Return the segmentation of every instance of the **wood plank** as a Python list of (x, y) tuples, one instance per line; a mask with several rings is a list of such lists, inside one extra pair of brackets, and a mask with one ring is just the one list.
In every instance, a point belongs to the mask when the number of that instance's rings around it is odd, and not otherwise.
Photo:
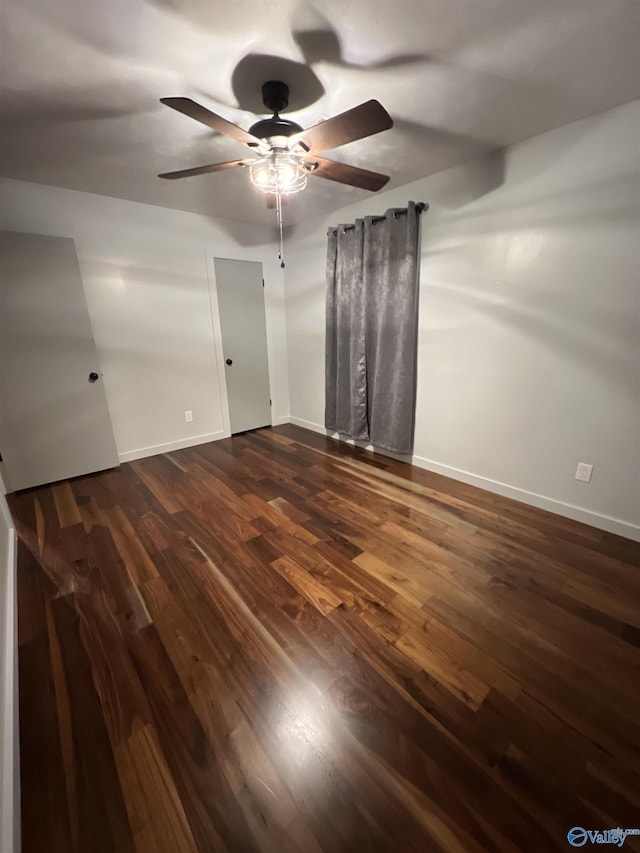
[(167, 762), (167, 770), (175, 784), (197, 851), (251, 849), (253, 841), (244, 817), (224, 772), (224, 764), (215, 754), (212, 748), (154, 626), (149, 626), (129, 637), (129, 645), (141, 681), (146, 690), (154, 715), (156, 735)]
[(54, 598), (48, 602), (48, 620), (52, 650), (51, 655), (68, 804), (74, 853), (81, 853), (89, 849), (106, 853), (113, 850), (133, 851), (133, 840), (108, 734), (101, 708), (101, 698), (96, 691), (90, 658), (87, 653), (81, 620), (73, 605), (71, 596)]
[(19, 652), (20, 763), (22, 826), (22, 850), (26, 853), (40, 853), (43, 849), (55, 853), (68, 853), (72, 848), (63, 760), (58, 731), (58, 708), (56, 703), (46, 616), (46, 602), (51, 593), (46, 577), (40, 572), (36, 562), (25, 558), (24, 548), (21, 542), (19, 555), (18, 586), (21, 602), (30, 604), (19, 612), (21, 642)]
[(321, 582), (312, 574), (305, 570), (289, 557), (282, 557), (272, 562), (273, 567), (289, 581), (293, 587), (325, 616), (343, 603), (342, 599), (334, 594), (330, 586)]
[(82, 523), (82, 521), (71, 486), (68, 482), (64, 482), (52, 486), (52, 490), (60, 527), (62, 528)]
[[(153, 726), (145, 725), (115, 747), (115, 758), (134, 836), (136, 853), (157, 853), (161, 851), (180, 851), (186, 853), (198, 853), (198, 849)], [(221, 839), (213, 837), (211, 843), (218, 843)], [(221, 844), (214, 849), (226, 850)]]

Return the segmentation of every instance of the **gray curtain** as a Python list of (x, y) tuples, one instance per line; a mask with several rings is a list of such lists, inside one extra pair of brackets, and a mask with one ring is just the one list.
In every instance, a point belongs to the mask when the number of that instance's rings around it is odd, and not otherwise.
[(424, 206), (410, 202), (407, 209), (389, 209), (384, 216), (359, 219), (352, 225), (341, 225), (328, 231), (325, 377), (326, 385), (325, 425), (328, 429), (400, 454), (411, 454), (413, 447), (415, 411), (418, 310), (419, 216)]

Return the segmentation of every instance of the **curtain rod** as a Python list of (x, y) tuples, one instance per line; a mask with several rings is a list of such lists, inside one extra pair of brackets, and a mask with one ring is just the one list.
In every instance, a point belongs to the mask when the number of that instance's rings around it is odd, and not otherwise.
[[(428, 203), (423, 202), (415, 203), (415, 210), (419, 214), (429, 209)], [(336, 231), (339, 226), (343, 231), (353, 230), (355, 228), (355, 224), (346, 224), (348, 225), (336, 226), (329, 229), (331, 231)], [(386, 215), (380, 215), (382, 216), (365, 217), (370, 219), (372, 223), (386, 220)], [(407, 209), (403, 208), (399, 208), (394, 210), (393, 208), (394, 216), (396, 212), (406, 212)]]

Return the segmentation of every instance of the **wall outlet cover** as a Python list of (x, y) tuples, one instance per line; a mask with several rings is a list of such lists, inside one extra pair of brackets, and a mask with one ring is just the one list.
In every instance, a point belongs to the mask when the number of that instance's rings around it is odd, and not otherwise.
[(185, 420), (185, 422), (192, 422), (193, 420), (193, 414), (191, 410), (185, 410), (184, 414)]
[(593, 465), (587, 463), (579, 462), (577, 466), (575, 475), (575, 479), (582, 482), (589, 483), (591, 480), (593, 468)]

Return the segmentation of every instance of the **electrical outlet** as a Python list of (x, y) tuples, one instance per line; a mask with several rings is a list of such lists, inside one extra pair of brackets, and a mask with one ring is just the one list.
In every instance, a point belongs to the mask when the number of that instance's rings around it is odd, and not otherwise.
[(587, 463), (579, 462), (576, 469), (575, 478), (576, 480), (587, 483), (590, 483), (593, 469), (593, 465)]
[(186, 410), (184, 413), (185, 421), (188, 422), (192, 422), (193, 420), (193, 412), (190, 410)]

